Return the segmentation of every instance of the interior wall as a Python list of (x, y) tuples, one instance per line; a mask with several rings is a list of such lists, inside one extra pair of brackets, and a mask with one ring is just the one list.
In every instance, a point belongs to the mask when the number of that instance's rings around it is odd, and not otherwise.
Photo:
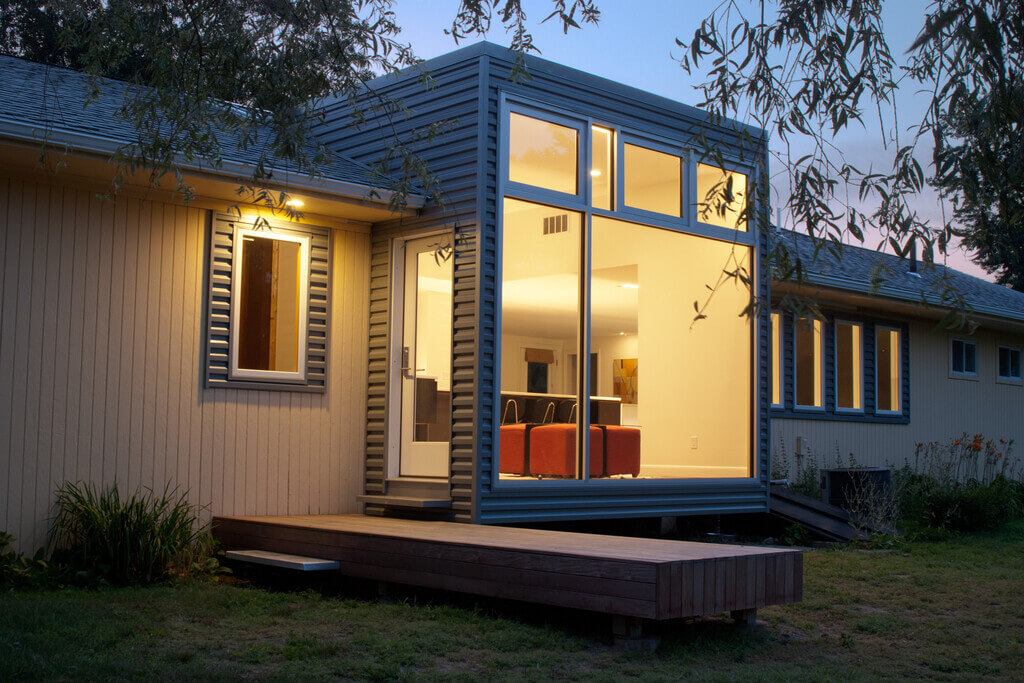
[(332, 232), (332, 309), (326, 394), (205, 388), (202, 380), (208, 211), (201, 209), (122, 196), (111, 202), (100, 201), (93, 190), (0, 177), (0, 473), (0, 529), (15, 535), (18, 549), (30, 552), (44, 544), (56, 488), (68, 480), (103, 485), (116, 481), (122, 489), (180, 487), (209, 515), (357, 512), (365, 460), (369, 234), (337, 230)]

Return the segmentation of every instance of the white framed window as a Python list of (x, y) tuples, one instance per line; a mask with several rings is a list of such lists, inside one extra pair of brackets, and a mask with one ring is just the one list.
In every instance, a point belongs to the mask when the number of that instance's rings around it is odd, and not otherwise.
[(823, 324), (820, 319), (800, 318), (794, 322), (794, 399), (795, 407), (801, 409), (823, 409), (823, 365), (824, 361), (823, 346)]
[(1021, 357), (1021, 348), (1011, 346), (997, 345), (997, 381), (1004, 383), (1021, 384), (1022, 380)]
[(782, 313), (778, 311), (772, 311), (770, 315), (771, 370), (771, 406), (779, 408), (784, 406), (783, 387), (783, 353), (782, 349), (783, 331), (783, 320)]
[(950, 359), (949, 372), (951, 377), (966, 379), (977, 379), (977, 342), (959, 338), (950, 338)]
[(235, 247), (232, 267), (230, 359), (230, 375), (231, 379), (303, 381), (306, 375), (307, 302), (309, 290), (309, 236), (236, 227), (234, 241)]
[(900, 413), (902, 409), (901, 392), (902, 384), (901, 331), (897, 328), (878, 326), (875, 329), (875, 413)]
[(837, 320), (835, 324), (835, 338), (834, 342), (836, 410), (842, 412), (863, 412), (863, 327), (860, 323)]

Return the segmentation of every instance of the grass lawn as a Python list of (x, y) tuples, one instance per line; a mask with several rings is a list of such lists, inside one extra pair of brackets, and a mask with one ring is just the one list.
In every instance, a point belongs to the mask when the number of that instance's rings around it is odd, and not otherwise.
[(390, 605), (366, 598), (366, 586), (344, 586), (328, 593), (275, 591), (221, 584), (93, 591), (13, 592), (0, 595), (0, 680), (130, 678), (283, 678), (594, 679), (699, 677), (717, 679), (868, 678), (926, 677), (943, 679), (1016, 678), (1024, 671), (1024, 522), (1014, 522), (998, 532), (935, 543), (914, 543), (898, 550), (814, 550), (805, 555), (805, 595), (801, 604), (762, 609), (756, 629), (737, 631), (723, 614), (690, 624), (674, 624), (661, 628), (662, 646), (656, 653), (619, 651), (609, 647), (609, 621), (596, 615), (420, 591)]

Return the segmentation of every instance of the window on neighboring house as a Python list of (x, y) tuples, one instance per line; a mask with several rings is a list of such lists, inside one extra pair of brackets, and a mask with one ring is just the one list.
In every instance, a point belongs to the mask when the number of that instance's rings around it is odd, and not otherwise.
[(682, 159), (678, 156), (631, 144), (624, 144), (624, 202), (626, 206), (651, 212), (677, 217), (681, 216), (681, 193)]
[(770, 316), (771, 340), (771, 404), (775, 407), (783, 407), (782, 349), (782, 314), (778, 312), (772, 312)]
[(697, 215), (700, 222), (727, 228), (747, 231), (747, 222), (744, 213), (747, 201), (747, 176), (741, 173), (725, 170), (714, 166), (698, 163), (697, 168)]
[(517, 113), (511, 113), (509, 123), (509, 180), (558, 192), (574, 195), (578, 193), (578, 159), (579, 131), (574, 128)]
[(795, 402), (797, 407), (807, 407), (819, 408), (823, 407), (822, 395), (823, 331), (822, 321), (816, 319), (800, 318), (794, 323), (795, 387)]
[(952, 375), (956, 376), (977, 377), (977, 346), (976, 342), (960, 339), (952, 339), (950, 345), (950, 371)]
[(326, 385), (327, 333), (329, 266), (329, 230), (287, 222), (215, 214), (211, 235), (210, 284), (207, 327), (207, 385), (323, 392)]
[(840, 410), (859, 411), (863, 409), (862, 400), (862, 358), (862, 325), (855, 323), (837, 322), (835, 326), (836, 337), (835, 342), (835, 361), (836, 407)]
[(875, 341), (876, 389), (876, 412), (901, 412), (901, 357), (900, 330), (880, 326), (876, 328)]
[(1019, 383), (1022, 379), (1021, 366), (1021, 349), (1016, 347), (998, 346), (997, 351), (998, 356), (997, 360), (998, 370), (997, 378), (1002, 381)]

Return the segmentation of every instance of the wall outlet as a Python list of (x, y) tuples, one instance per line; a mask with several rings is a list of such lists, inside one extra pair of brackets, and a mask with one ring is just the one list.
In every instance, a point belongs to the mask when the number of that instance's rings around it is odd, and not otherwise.
[(693, 449), (698, 449), (698, 437), (696, 436), (691, 436), (690, 439), (690, 448)]

